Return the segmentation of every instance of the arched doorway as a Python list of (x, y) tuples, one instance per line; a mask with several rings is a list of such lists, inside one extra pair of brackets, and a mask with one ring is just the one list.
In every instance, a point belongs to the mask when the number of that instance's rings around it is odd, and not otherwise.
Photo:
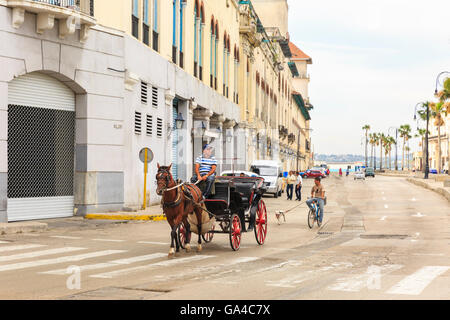
[(35, 72), (18, 77), (8, 83), (8, 138), (7, 211), (8, 221), (15, 221), (73, 216), (74, 198), (73, 186), (74, 174), (74, 145), (75, 123), (75, 95), (72, 90), (59, 81), (43, 73)]

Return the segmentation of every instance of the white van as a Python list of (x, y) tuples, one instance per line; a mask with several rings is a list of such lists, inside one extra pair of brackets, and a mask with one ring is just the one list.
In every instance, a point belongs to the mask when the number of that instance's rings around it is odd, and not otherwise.
[(256, 160), (251, 164), (250, 171), (260, 175), (264, 178), (264, 183), (267, 189), (266, 193), (274, 194), (275, 199), (276, 197), (281, 196), (282, 190), (282, 168), (281, 164), (276, 161), (270, 160)]

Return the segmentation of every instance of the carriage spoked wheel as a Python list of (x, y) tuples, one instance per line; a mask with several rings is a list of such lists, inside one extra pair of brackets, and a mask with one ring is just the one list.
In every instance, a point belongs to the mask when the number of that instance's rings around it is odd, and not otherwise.
[(213, 223), (211, 230), (203, 235), (202, 234), (202, 238), (206, 244), (207, 243), (208, 243), (212, 241), (214, 234), (215, 225)]
[(241, 241), (242, 231), (241, 222), (239, 216), (236, 214), (232, 214), (231, 218), (230, 219), (230, 225), (229, 234), (230, 244), (233, 250), (235, 251), (239, 250)]
[(181, 248), (184, 249), (185, 249), (187, 237), (186, 230), (186, 226), (185, 228), (184, 223), (181, 223), (177, 230), (178, 240)]
[(266, 207), (264, 201), (260, 200), (257, 208), (255, 226), (254, 230), (257, 243), (260, 245), (264, 244), (267, 233), (267, 228), (268, 224), (267, 213)]

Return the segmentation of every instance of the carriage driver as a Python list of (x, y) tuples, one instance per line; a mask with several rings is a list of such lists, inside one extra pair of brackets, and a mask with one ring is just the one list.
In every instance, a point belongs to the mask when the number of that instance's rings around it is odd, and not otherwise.
[(196, 159), (195, 170), (196, 175), (191, 178), (191, 183), (195, 183), (199, 180), (202, 181), (206, 181), (206, 187), (204, 191), (203, 190), (203, 195), (205, 199), (210, 195), (211, 189), (215, 179), (215, 172), (217, 165), (217, 161), (214, 156), (212, 156), (213, 147), (207, 143), (203, 148), (203, 154)]

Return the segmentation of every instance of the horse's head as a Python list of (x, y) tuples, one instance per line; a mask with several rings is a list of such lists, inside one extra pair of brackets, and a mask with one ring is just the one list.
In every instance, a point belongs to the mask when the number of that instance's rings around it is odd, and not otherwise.
[(157, 186), (157, 190), (156, 191), (157, 195), (161, 196), (165, 190), (169, 187), (169, 183), (174, 181), (173, 180), (173, 179), (170, 171), (172, 166), (172, 164), (169, 166), (160, 166), (158, 162), (157, 167), (158, 167), (158, 171), (156, 175)]

